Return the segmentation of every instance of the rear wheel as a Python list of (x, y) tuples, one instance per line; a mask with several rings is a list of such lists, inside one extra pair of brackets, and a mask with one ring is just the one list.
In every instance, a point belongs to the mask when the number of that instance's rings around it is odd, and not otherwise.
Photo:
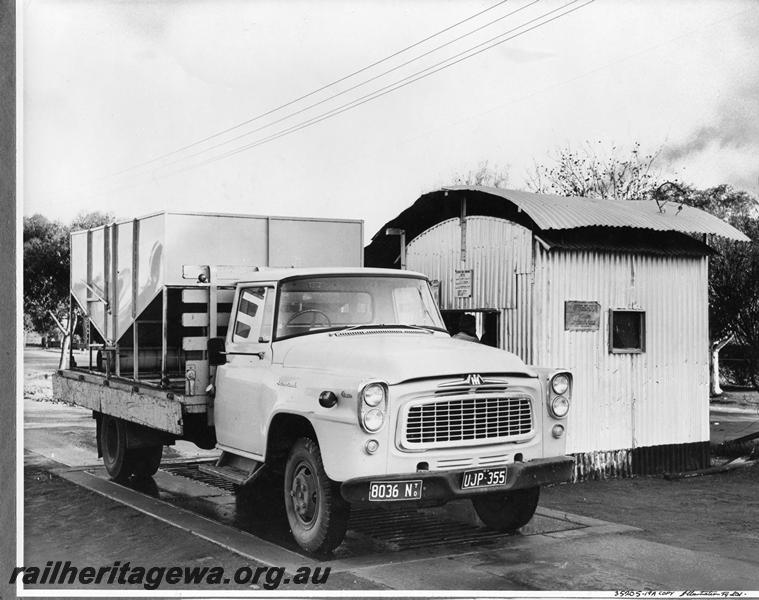
[(160, 464), (163, 447), (159, 445), (139, 448), (127, 448), (126, 435), (127, 423), (120, 419), (107, 415), (102, 415), (99, 432), (101, 453), (106, 470), (113, 480), (122, 483), (127, 481), (130, 477), (141, 478), (149, 477), (155, 474)]
[(525, 525), (532, 519), (538, 504), (540, 492), (540, 487), (526, 488), (505, 493), (497, 493), (478, 495), (471, 499), (476, 512), (485, 525), (499, 531), (514, 531)]
[(316, 553), (326, 553), (337, 547), (343, 540), (347, 526), (350, 506), (341, 496), (337, 485), (327, 477), (318, 446), (312, 438), (301, 438), (296, 441), (289, 454), (285, 469), (284, 498), (287, 517), (294, 539), (306, 551)]
[(129, 451), (134, 453), (134, 470), (133, 475), (136, 477), (145, 478), (153, 476), (159, 468), (163, 450), (163, 446), (152, 446), (148, 447), (134, 449)]

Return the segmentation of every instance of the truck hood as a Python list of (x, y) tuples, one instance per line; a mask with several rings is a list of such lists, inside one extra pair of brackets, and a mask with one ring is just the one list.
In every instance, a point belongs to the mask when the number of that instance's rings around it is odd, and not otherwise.
[(514, 354), (484, 345), (456, 339), (443, 335), (432, 335), (420, 332), (393, 333), (374, 330), (364, 330), (343, 336), (339, 335), (318, 334), (296, 338), (281, 360), (284, 367), (315, 369), (329, 371), (337, 370), (365, 378), (377, 378), (392, 384), (415, 378), (458, 375), (474, 373), (518, 373), (533, 377), (537, 374)]

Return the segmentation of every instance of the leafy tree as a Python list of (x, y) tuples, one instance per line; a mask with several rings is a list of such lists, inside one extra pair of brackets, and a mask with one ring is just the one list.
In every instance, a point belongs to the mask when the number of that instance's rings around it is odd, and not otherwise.
[(53, 323), (47, 311), (62, 314), (65, 310), (69, 284), (69, 245), (67, 228), (57, 221), (51, 221), (39, 214), (24, 218), (23, 229), (23, 241), (24, 263), (23, 267), (24, 287), (23, 297), (25, 314), (30, 318), (24, 322), (31, 325), (33, 329), (41, 333), (48, 333)]
[(681, 199), (683, 203), (700, 209), (710, 213), (740, 229), (743, 226), (747, 226), (746, 219), (759, 218), (759, 204), (756, 198), (744, 191), (736, 190), (727, 184), (724, 184), (702, 190), (687, 186), (683, 186)]
[(86, 212), (82, 211), (73, 219), (70, 227), (70, 231), (84, 230), (112, 223), (115, 219), (111, 213), (105, 213), (98, 211)]
[(527, 186), (531, 190), (539, 193), (621, 200), (633, 200), (647, 198), (660, 184), (658, 171), (655, 166), (661, 150), (648, 154), (641, 153), (640, 144), (636, 142), (628, 155), (620, 158), (617, 146), (613, 146), (608, 156), (604, 156), (596, 146), (587, 141), (579, 151), (568, 145), (557, 149), (549, 165), (536, 163), (528, 176)]
[(59, 319), (67, 312), (69, 288), (69, 235), (71, 230), (85, 229), (113, 222), (112, 215), (96, 211), (77, 215), (69, 227), (57, 221), (52, 221), (39, 214), (24, 218), (23, 226), (24, 280), (24, 327), (45, 334), (49, 333), (54, 327), (54, 321), (48, 311), (52, 311)]
[(709, 275), (709, 317), (712, 357), (711, 393), (715, 395), (722, 393), (719, 383), (719, 352), (727, 344), (734, 341), (746, 349), (746, 373), (753, 386), (759, 391), (759, 204), (756, 198), (743, 191), (735, 190), (728, 185), (722, 185), (704, 190), (687, 188), (682, 198), (684, 203), (704, 210), (730, 223), (751, 238), (749, 243), (716, 238), (710, 242), (717, 253), (711, 257)]
[(683, 186), (666, 182), (653, 191), (651, 195), (659, 203), (687, 204), (710, 213), (728, 222), (752, 239), (750, 243), (732, 241), (716, 237), (709, 242), (718, 253), (710, 259), (709, 284), (709, 317), (711, 348), (711, 395), (721, 395), (719, 363), (719, 353), (728, 344), (734, 341), (745, 347), (750, 355), (747, 361), (748, 375), (756, 386), (759, 381), (756, 374), (759, 369), (759, 339), (747, 319), (756, 313), (759, 308), (759, 282), (756, 278), (759, 267), (759, 202), (747, 192), (736, 190), (725, 184), (702, 190), (689, 186)]

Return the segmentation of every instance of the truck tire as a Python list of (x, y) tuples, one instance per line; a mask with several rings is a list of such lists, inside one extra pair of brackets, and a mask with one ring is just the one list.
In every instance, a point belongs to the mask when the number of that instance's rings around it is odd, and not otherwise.
[(476, 512), (485, 525), (499, 531), (512, 532), (527, 524), (532, 519), (538, 504), (540, 493), (540, 487), (526, 488), (505, 493), (492, 493), (475, 496), (471, 499)]
[(152, 476), (158, 470), (162, 453), (162, 446), (156, 446), (127, 449), (126, 434), (127, 423), (120, 419), (107, 415), (102, 415), (99, 429), (101, 453), (106, 470), (113, 480), (120, 483), (125, 483), (133, 476), (138, 479)]
[(286, 463), (284, 485), (284, 498), (286, 513), (293, 537), (300, 547), (309, 552), (316, 553), (328, 553), (342, 542), (347, 528), (350, 506), (341, 496), (337, 485), (327, 477), (317, 443), (311, 438), (306, 437), (298, 439), (291, 449)]

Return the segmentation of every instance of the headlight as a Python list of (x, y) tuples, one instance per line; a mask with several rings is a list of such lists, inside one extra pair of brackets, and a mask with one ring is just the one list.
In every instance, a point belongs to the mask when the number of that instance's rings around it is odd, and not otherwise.
[(376, 432), (382, 427), (384, 420), (384, 413), (377, 409), (372, 409), (363, 414), (362, 421), (365, 429), (370, 432)]
[(551, 411), (554, 416), (558, 418), (562, 418), (566, 416), (569, 410), (570, 404), (568, 399), (564, 396), (555, 396), (551, 401), (550, 405)]
[(560, 373), (553, 377), (551, 384), (554, 393), (560, 396), (565, 394), (568, 390), (570, 386), (570, 380), (567, 374)]
[(365, 404), (371, 407), (376, 407), (382, 403), (385, 399), (385, 389), (380, 383), (373, 383), (368, 385), (364, 388), (362, 393), (363, 401)]
[(377, 382), (373, 382), (366, 385), (359, 393), (359, 423), (366, 432), (374, 433), (380, 430), (384, 424), (387, 407), (387, 389), (385, 384)]

